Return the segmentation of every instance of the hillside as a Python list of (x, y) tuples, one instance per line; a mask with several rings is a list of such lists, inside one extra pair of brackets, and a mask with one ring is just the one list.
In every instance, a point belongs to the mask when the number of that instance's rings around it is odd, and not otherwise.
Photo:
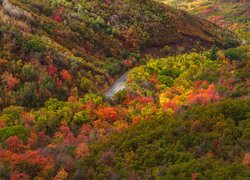
[(248, 0), (195, 0), (197, 1), (189, 0), (164, 0), (163, 2), (176, 8), (186, 10), (191, 13), (195, 14), (212, 22), (224, 28), (230, 29), (234, 31), (245, 31), (245, 34), (249, 29), (249, 23), (250, 17), (249, 19), (250, 11), (250, 1)]
[(119, 74), (127, 69), (140, 64), (144, 55), (149, 54), (159, 56), (171, 52), (188, 51), (192, 49), (200, 50), (209, 48), (215, 44), (221, 48), (225, 48), (237, 45), (239, 41), (234, 34), (180, 10), (176, 10), (150, 0), (141, 2), (139, 1), (78, 1), (14, 0), (3, 0), (1, 9), (0, 58), (2, 83), (0, 85), (0, 90), (5, 93), (0, 94), (0, 107), (6, 107), (12, 104), (33, 107), (39, 107), (47, 100), (52, 97), (65, 101), (70, 96), (80, 97), (89, 92), (99, 92), (107, 88)]
[(19, 106), (11, 106), (4, 109), (0, 116), (0, 178), (17, 180), (22, 179), (76, 179), (112, 179), (116, 180), (125, 179), (206, 179), (247, 179), (250, 173), (249, 166), (250, 139), (249, 128), (250, 123), (249, 114), (250, 110), (249, 97), (250, 92), (249, 73), (249, 46), (248, 46), (218, 52), (216, 57), (211, 52), (193, 53), (150, 60), (147, 64), (133, 69), (129, 76), (126, 90), (120, 92), (111, 100), (97, 94), (87, 94), (81, 98), (72, 97), (67, 101), (60, 101), (56, 99), (47, 100), (43, 108), (28, 110)]
[[(246, 30), (248, 21), (242, 21), (234, 29), (226, 30), (203, 18), (197, 17), (195, 12), (205, 8), (205, 1), (181, 1), (193, 9), (190, 14), (176, 6), (172, 8), (153, 0), (0, 0), (0, 159), (0, 180), (110, 180), (175, 179), (186, 180), (249, 179), (250, 175), (250, 49), (249, 41), (250, 35)], [(230, 3), (218, 0), (219, 1), (207, 1), (209, 5), (217, 3), (221, 11), (224, 4), (228, 8), (218, 13), (226, 14), (228, 9), (242, 12), (244, 1)], [(237, 16), (233, 13), (232, 19), (228, 18), (225, 22), (231, 23), (237, 22)], [(171, 0), (172, 4), (180, 1)], [(123, 89), (117, 93), (116, 89)], [(106, 91), (112, 85), (110, 91)], [(239, 35), (240, 39), (235, 34)]]

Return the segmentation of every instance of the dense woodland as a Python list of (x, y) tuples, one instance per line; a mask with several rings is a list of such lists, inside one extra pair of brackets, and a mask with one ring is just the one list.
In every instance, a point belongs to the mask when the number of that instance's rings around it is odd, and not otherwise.
[[(247, 1), (235, 2), (220, 2), (221, 7), (238, 7), (237, 12), (241, 13), (241, 22), (235, 14), (230, 14), (236, 19), (224, 19), (227, 27), (211, 20), (211, 14), (204, 14), (202, 19), (195, 16), (200, 7), (207, 8), (205, 3), (189, 1), (184, 5), (192, 7), (189, 13), (178, 6), (173, 8), (153, 0), (106, 0), (102, 1), (96, 0), (2, 0), (0, 8), (0, 158), (0, 180), (28, 180), (109, 179), (113, 180), (124, 179), (138, 180), (143, 179), (248, 179), (250, 175), (250, 79), (250, 49), (247, 16), (242, 8), (248, 5)], [(112, 98), (105, 97), (103, 93), (114, 81), (117, 77), (130, 69), (125, 89), (119, 92)], [(172, 6), (179, 1), (170, 1)], [(225, 11), (225, 16), (231, 11)]]

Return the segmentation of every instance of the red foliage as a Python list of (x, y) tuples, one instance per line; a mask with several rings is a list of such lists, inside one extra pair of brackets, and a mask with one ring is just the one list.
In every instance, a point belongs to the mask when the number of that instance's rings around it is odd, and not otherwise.
[(77, 144), (77, 140), (74, 136), (72, 132), (68, 126), (64, 124), (60, 126), (60, 131), (63, 135), (64, 137), (63, 144), (66, 145), (75, 145)]
[(205, 87), (209, 86), (208, 85), (208, 82), (207, 81), (199, 80), (197, 81), (195, 81), (194, 84), (194, 89), (199, 89)]
[(31, 132), (29, 137), (28, 140), (28, 147), (31, 148), (35, 148), (33, 149), (40, 147), (46, 146), (50, 141), (50, 137), (48, 136), (43, 132), (38, 132), (38, 133), (34, 131), (32, 132)]
[(89, 136), (92, 130), (92, 129), (91, 125), (87, 124), (84, 124), (82, 127), (82, 128), (79, 135), (77, 137), (77, 141), (80, 142), (89, 142), (90, 138)]
[(29, 175), (25, 174), (26, 173), (13, 172), (12, 174), (11, 172), (10, 180), (30, 180), (31, 179)]
[(220, 99), (220, 97), (214, 85), (215, 84), (210, 84), (208, 88), (206, 89), (200, 89), (193, 92), (189, 94), (188, 98), (187, 99), (189, 104), (208, 104), (208, 103), (216, 101)]
[(153, 103), (154, 102), (154, 98), (152, 97), (138, 97), (137, 100), (142, 103)]
[(198, 174), (197, 173), (193, 173), (191, 174), (192, 180), (197, 180), (198, 178)]
[[(38, 174), (47, 168), (51, 163), (51, 157), (49, 157), (41, 156), (40, 152), (38, 151), (26, 151), (25, 153), (19, 154), (14, 153), (10, 151), (6, 150), (7, 151), (0, 151), (0, 156), (1, 162), (9, 164), (10, 169), (8, 169), (12, 172), (16, 170), (17, 172), (20, 171), (26, 172), (28, 174), (34, 176)], [(15, 176), (12, 178), (17, 177), (19, 176)]]
[(51, 65), (49, 65), (48, 69), (48, 73), (52, 76), (57, 72), (57, 68), (55, 66)]
[(171, 100), (163, 104), (163, 109), (171, 109), (175, 111), (179, 108), (178, 107), (174, 101)]
[(16, 153), (20, 153), (24, 151), (25, 149), (25, 147), (22, 141), (16, 136), (12, 136), (10, 137), (6, 140), (6, 144), (7, 144), (9, 150)]
[(61, 16), (57, 15), (56, 15), (53, 17), (54, 21), (55, 21), (59, 23), (61, 23), (63, 20)]
[(92, 127), (90, 125), (86, 124), (85, 123), (82, 127), (81, 132), (81, 134), (87, 135), (86, 136), (90, 134)]

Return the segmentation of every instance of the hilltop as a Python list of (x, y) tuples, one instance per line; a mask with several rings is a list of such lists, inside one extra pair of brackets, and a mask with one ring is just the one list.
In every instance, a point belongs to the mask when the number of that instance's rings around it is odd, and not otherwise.
[(176, 8), (185, 10), (208, 20), (224, 28), (230, 29), (234, 31), (245, 30), (249, 31), (250, 9), (250, 1), (248, 0), (205, 0), (195, 0), (197, 1), (191, 0), (164, 0), (163, 2)]
[(192, 49), (200, 50), (209, 48), (215, 45), (221, 48), (226, 48), (238, 45), (240, 41), (232, 32), (225, 30), (205, 20), (200, 19), (183, 11), (174, 9), (151, 0), (142, 1), (128, 0), (130, 1), (119, 0), (113, 1), (109, 0), (103, 1), (94, 0), (80, 1), (74, 1), (18, 0), (3, 0), (1, 8), (0, 47), (0, 74), (2, 78), (0, 90), (5, 93), (0, 94), (0, 106), (5, 107), (12, 104), (33, 107), (41, 106), (47, 99), (54, 97), (66, 101), (70, 96), (79, 97), (89, 92), (99, 92), (108, 88), (115, 78), (127, 69), (140, 64), (146, 54), (158, 56), (180, 52), (186, 52)]

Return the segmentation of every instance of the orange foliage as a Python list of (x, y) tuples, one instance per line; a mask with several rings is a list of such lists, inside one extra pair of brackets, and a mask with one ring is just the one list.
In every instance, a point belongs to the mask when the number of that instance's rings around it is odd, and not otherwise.
[(98, 110), (96, 112), (97, 115), (103, 120), (114, 122), (118, 118), (117, 109), (113, 107), (108, 107), (100, 106)]
[(89, 148), (87, 144), (83, 143), (82, 143), (78, 145), (76, 149), (76, 152), (77, 158), (81, 158), (89, 154)]
[(156, 85), (158, 82), (158, 80), (157, 75), (152, 75), (150, 78), (150, 82), (151, 82)]
[(60, 74), (63, 79), (69, 82), (72, 80), (72, 76), (68, 70), (62, 70)]
[(135, 116), (134, 118), (133, 116), (132, 123), (132, 124), (136, 124), (140, 122), (141, 120), (140, 116)]
[(174, 101), (171, 100), (163, 104), (163, 109), (171, 109), (175, 111), (179, 108), (178, 107)]
[(216, 90), (215, 86), (213, 85), (215, 84), (210, 84), (207, 89), (203, 89), (203, 88), (193, 91), (195, 92), (190, 93), (187, 99), (189, 104), (207, 104), (211, 102), (217, 101), (221, 98)]
[(53, 179), (54, 180), (66, 180), (68, 177), (68, 173), (63, 169), (61, 169)]
[(246, 152), (242, 162), (243, 164), (250, 167), (250, 154), (248, 151), (247, 154)]
[(11, 74), (12, 73), (5, 72), (2, 76), (3, 82), (5, 82), (7, 86), (8, 89), (12, 89), (17, 85), (18, 85), (20, 81), (18, 80), (20, 79), (18, 79)]

